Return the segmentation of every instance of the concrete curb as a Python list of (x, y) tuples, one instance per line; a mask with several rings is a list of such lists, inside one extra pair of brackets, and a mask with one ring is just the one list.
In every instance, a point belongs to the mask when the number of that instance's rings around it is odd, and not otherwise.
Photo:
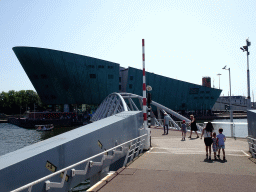
[(119, 169), (115, 172), (112, 172), (110, 173), (94, 185), (87, 190), (89, 192), (96, 192), (100, 190), (102, 188), (108, 183), (112, 180), (126, 168), (127, 167), (123, 167)]

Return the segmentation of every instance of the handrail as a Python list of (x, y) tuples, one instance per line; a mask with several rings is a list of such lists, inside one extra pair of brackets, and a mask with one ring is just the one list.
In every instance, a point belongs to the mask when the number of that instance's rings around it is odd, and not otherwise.
[(149, 134), (145, 134), (143, 135), (138, 137), (121, 144), (114, 147), (103, 152), (97, 154), (81, 161), (69, 166), (58, 171), (49, 175), (32, 182), (21, 187), (11, 191), (12, 192), (17, 192), (28, 188), (33, 186), (34, 185), (46, 180), (54, 176), (66, 171), (79, 165), (85, 162), (101, 155), (103, 155), (107, 152), (111, 151), (126, 144), (143, 137), (148, 135)]
[(248, 136), (247, 139), (250, 139), (256, 141), (256, 139)]
[(252, 154), (253, 157), (256, 158), (256, 139), (249, 136), (247, 137), (249, 146), (249, 150)]
[[(249, 124), (246, 122), (210, 122), (213, 124)], [(206, 124), (209, 122), (204, 122)]]
[[(203, 129), (201, 125), (200, 124), (202, 123), (196, 123), (197, 127), (198, 127), (198, 131), (199, 133), (202, 132), (202, 128)], [(161, 125), (160, 122), (163, 123), (164, 119), (158, 119), (160, 125)], [(177, 125), (178, 124), (182, 124), (182, 121), (175, 121)], [(190, 124), (188, 123), (186, 122), (186, 124)], [(191, 126), (187, 126), (187, 128), (189, 127)], [(171, 127), (169, 128), (174, 128), (172, 127)], [(188, 129), (189, 131), (191, 130), (189, 129)], [(178, 130), (180, 130), (179, 128)], [(169, 123), (170, 123), (170, 122), (169, 121)], [(177, 129), (177, 128), (176, 127), (176, 129)]]

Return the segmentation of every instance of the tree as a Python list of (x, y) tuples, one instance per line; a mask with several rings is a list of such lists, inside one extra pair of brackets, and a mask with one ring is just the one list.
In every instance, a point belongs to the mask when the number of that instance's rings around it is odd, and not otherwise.
[(4, 92), (3, 91), (0, 95), (0, 112), (2, 113), (11, 114), (15, 114), (24, 113), (28, 106), (30, 109), (34, 109), (34, 105), (35, 103), (37, 107), (42, 110), (46, 108), (48, 106), (42, 103), (40, 98), (36, 92), (32, 90), (23, 90), (16, 92), (14, 90), (10, 90), (8, 93)]

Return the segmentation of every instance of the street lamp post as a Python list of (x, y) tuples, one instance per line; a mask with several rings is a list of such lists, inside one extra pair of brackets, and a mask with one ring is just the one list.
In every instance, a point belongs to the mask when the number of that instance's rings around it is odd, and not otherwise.
[(234, 136), (233, 131), (233, 113), (231, 105), (231, 79), (230, 68), (227, 69), (225, 65), (222, 69), (230, 71), (229, 72), (229, 81), (230, 93), (230, 97), (229, 104), (230, 102), (229, 106), (230, 114), (231, 130), (231, 137), (233, 137)]
[(216, 74), (219, 76), (219, 90), (220, 88), (220, 75), (223, 75), (219, 73), (220, 74)]
[(151, 127), (151, 103), (152, 99), (151, 94), (152, 88), (149, 84), (146, 88), (147, 92), (147, 100), (148, 114), (148, 125), (150, 129)]
[(250, 83), (249, 68), (249, 54), (250, 54), (248, 49), (251, 44), (250, 40), (249, 42), (249, 36), (247, 40), (246, 38), (246, 46), (240, 47), (240, 49), (247, 52), (247, 85), (248, 95), (247, 108), (249, 109), (251, 108), (251, 104), (250, 91)]

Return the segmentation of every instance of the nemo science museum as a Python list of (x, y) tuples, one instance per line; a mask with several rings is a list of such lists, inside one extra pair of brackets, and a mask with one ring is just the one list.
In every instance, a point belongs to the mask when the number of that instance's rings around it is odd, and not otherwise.
[[(110, 94), (114, 92), (124, 92), (131, 93), (142, 96), (142, 70), (130, 67), (124, 68), (117, 63), (107, 61), (86, 56), (60, 51), (42, 48), (30, 47), (19, 47), (12, 48), (14, 52), (41, 99), (43, 103), (50, 105), (63, 105), (66, 111), (71, 110), (71, 106), (84, 104), (91, 105), (98, 105)], [(152, 99), (157, 102), (175, 111), (206, 111), (211, 110), (216, 101), (220, 95), (221, 91), (220, 89), (211, 88), (211, 81), (209, 77), (204, 77), (201, 85), (194, 84), (162, 76), (157, 74), (146, 72), (146, 83), (152, 87)]]

